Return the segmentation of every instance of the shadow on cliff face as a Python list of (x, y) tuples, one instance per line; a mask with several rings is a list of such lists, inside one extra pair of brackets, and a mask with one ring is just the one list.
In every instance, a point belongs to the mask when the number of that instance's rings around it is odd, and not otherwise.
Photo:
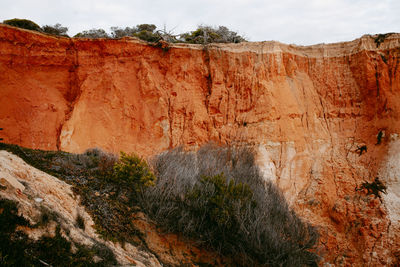
[[(299, 218), (295, 212), (291, 210), (277, 187), (262, 177), (255, 163), (253, 150), (243, 147), (219, 147), (207, 145), (196, 152), (186, 152), (180, 149), (169, 151), (154, 157), (151, 162), (157, 178), (156, 186), (139, 188), (110, 177), (115, 169), (116, 157), (96, 149), (89, 150), (82, 154), (25, 149), (12, 145), (0, 144), (0, 148), (13, 152), (35, 167), (53, 175), (73, 185), (74, 191), (81, 196), (81, 201), (94, 220), (96, 230), (103, 238), (117, 242), (127, 242), (153, 253), (167, 266), (177, 266), (176, 262), (167, 260), (161, 255), (152, 250), (147, 235), (137, 223), (146, 213), (166, 233), (180, 233), (187, 242), (192, 242), (196, 246), (216, 251), (219, 256), (229, 260), (199, 261), (191, 261), (197, 265), (204, 264), (238, 266), (316, 266), (319, 259), (316, 253), (318, 234), (316, 228)], [(136, 169), (133, 173), (141, 173), (143, 169)]]

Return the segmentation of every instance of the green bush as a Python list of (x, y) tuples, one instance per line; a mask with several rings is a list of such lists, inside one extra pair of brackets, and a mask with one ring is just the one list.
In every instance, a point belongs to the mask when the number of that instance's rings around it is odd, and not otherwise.
[(155, 32), (156, 28), (157, 27), (153, 24), (140, 24), (136, 26), (137, 30), (133, 35), (134, 36), (140, 38), (138, 39), (144, 40), (148, 42), (158, 42), (161, 38), (160, 34), (157, 32)]
[(132, 186), (138, 191), (146, 187), (154, 185), (156, 178), (150, 169), (146, 161), (134, 154), (127, 154), (121, 151), (121, 155), (119, 160), (114, 166), (114, 176), (113, 174), (114, 181)]
[(25, 29), (37, 31), (41, 32), (41, 28), (39, 25), (32, 21), (31, 20), (14, 18), (15, 19), (5, 20), (4, 19), (3, 23), (8, 25)]
[(145, 30), (134, 33), (133, 36), (134, 36), (142, 40), (149, 42), (156, 42), (160, 40), (161, 38), (159, 34), (155, 33)]
[(99, 38), (110, 38), (110, 37), (106, 31), (102, 29), (89, 29), (91, 30), (86, 30), (76, 34), (74, 37), (77, 38), (88, 38), (92, 39)]
[(110, 35), (102, 29), (93, 29), (86, 31), (80, 32), (73, 37), (82, 38), (121, 38), (127, 36), (133, 36), (145, 41), (152, 42), (158, 42), (162, 37), (160, 33), (156, 31), (156, 26), (153, 24), (140, 24), (135, 27), (127, 27), (123, 28), (117, 27), (111, 27), (111, 35)]
[(153, 24), (140, 24), (136, 26), (138, 32), (142, 31), (146, 31), (154, 33), (153, 32), (156, 30), (156, 26)]
[(240, 183), (236, 184), (232, 179), (227, 183), (224, 174), (219, 174), (214, 176), (204, 176), (194, 188), (186, 194), (186, 201), (197, 216), (205, 216), (205, 223), (202, 227), (216, 226), (219, 228), (227, 228), (226, 230), (233, 228), (237, 223), (235, 220), (235, 212), (247, 208), (247, 204), (255, 205), (255, 203), (252, 199), (253, 193), (247, 184)]
[(128, 36), (133, 36), (133, 34), (137, 32), (137, 28), (135, 27), (127, 27), (123, 28), (117, 27), (111, 27), (111, 37), (115, 39), (116, 39)]
[(239, 35), (235, 32), (231, 31), (225, 26), (219, 26), (218, 28), (210, 26), (200, 25), (196, 30), (189, 33), (185, 33), (180, 36), (185, 42), (198, 44), (217, 43), (236, 43), (245, 42), (246, 40), (245, 38)]
[(153, 24), (140, 24), (135, 27), (128, 27), (124, 28), (116, 27), (111, 27), (111, 34), (112, 38), (121, 38), (127, 36), (133, 36), (145, 41), (150, 42), (157, 42), (162, 39), (161, 35), (158, 31), (154, 31), (156, 30), (156, 26)]
[(239, 183), (235, 183), (232, 179), (228, 182), (223, 174), (219, 174), (214, 176), (204, 176), (194, 188), (186, 193), (182, 206), (188, 211), (186, 220), (194, 225), (192, 228), (188, 227), (182, 232), (186, 235), (206, 243), (215, 249), (220, 252), (229, 254), (237, 242), (241, 242), (240, 235), (241, 219), (249, 210), (254, 208), (256, 204), (253, 198), (253, 193), (247, 184)]

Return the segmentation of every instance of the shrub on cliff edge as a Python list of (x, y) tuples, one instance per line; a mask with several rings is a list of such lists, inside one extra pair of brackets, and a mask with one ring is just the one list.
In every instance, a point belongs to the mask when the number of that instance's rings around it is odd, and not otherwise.
[(245, 38), (239, 35), (235, 32), (230, 30), (224, 26), (215, 27), (204, 25), (200, 25), (196, 30), (189, 33), (185, 33), (180, 36), (185, 42), (190, 43), (200, 44), (215, 43), (236, 43), (245, 42), (246, 40)]
[(92, 39), (99, 38), (110, 38), (110, 37), (107, 32), (103, 29), (89, 29), (91, 30), (86, 30), (78, 33), (75, 35), (73, 36), (76, 38), (88, 38)]
[(45, 33), (46, 33), (59, 36), (68, 37), (70, 37), (67, 35), (68, 29), (67, 27), (64, 27), (59, 23), (56, 24), (52, 26), (50, 25), (45, 25), (42, 27), (42, 31)]
[(128, 27), (124, 28), (116, 27), (111, 27), (111, 37), (114, 38), (121, 38), (127, 36), (133, 36), (145, 41), (154, 43), (157, 42), (162, 39), (162, 34), (158, 31), (156, 31), (156, 26), (153, 24), (140, 24), (135, 27)]
[(4, 19), (3, 23), (8, 25), (20, 28), (37, 31), (41, 32), (41, 28), (39, 25), (32, 21), (31, 20), (14, 18), (15, 19), (5, 20)]

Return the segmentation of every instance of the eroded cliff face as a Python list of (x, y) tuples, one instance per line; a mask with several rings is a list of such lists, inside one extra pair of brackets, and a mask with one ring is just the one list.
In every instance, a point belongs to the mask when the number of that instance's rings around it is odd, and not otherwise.
[[(110, 40), (94, 40), (58, 38), (0, 25), (0, 127), (4, 128), (2, 135), (6, 142), (33, 148), (79, 152), (91, 147), (101, 147), (110, 151), (134, 151), (148, 156), (179, 145), (196, 147), (211, 140), (221, 143), (245, 142), (258, 146), (260, 165), (267, 179), (274, 180), (300, 215), (320, 227), (321, 239), (320, 251), (324, 262), (339, 266), (392, 265), (400, 260), (400, 195), (399, 191), (400, 129), (400, 34), (390, 34), (380, 43), (370, 36), (344, 43), (301, 47), (274, 42), (210, 45), (205, 48), (199, 45), (174, 45), (167, 49), (151, 46), (134, 39)], [(377, 176), (389, 187), (381, 200), (356, 189), (365, 181), (371, 182)], [(367, 145), (367, 151), (360, 155), (356, 148)], [(377, 137), (380, 131), (384, 135), (379, 145)]]

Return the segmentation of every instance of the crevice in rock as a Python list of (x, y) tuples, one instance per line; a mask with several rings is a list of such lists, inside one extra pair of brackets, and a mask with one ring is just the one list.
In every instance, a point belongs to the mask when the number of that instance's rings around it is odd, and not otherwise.
[(380, 86), (379, 79), (378, 66), (376, 62), (375, 65), (375, 77), (376, 81), (377, 95), (375, 96), (379, 97), (380, 95)]
[(207, 71), (206, 76), (207, 74), (206, 81), (206, 104), (207, 112), (209, 112), (209, 99), (211, 95), (212, 91), (212, 78), (210, 62), (210, 54), (209, 49), (207, 45), (205, 45), (203, 49), (203, 53), (204, 61)]
[(186, 116), (187, 118), (186, 110), (185, 108), (185, 112), (183, 118), (183, 122), (181, 134), (180, 140), (181, 144), (184, 144), (184, 136), (186, 128), (186, 123), (187, 121)]
[(173, 136), (172, 132), (173, 122), (172, 110), (171, 99), (170, 97), (167, 98), (168, 106), (168, 114), (169, 130), (169, 149), (173, 148)]
[[(213, 128), (216, 129), (215, 119), (214, 118), (210, 113), (210, 98), (212, 93), (212, 89), (213, 79), (212, 74), (210, 61), (211, 61), (210, 53), (208, 45), (204, 45), (203, 50), (203, 59), (206, 69), (206, 84), (205, 101), (205, 105), (208, 116), (210, 118), (212, 125)], [(210, 133), (210, 129), (208, 129), (209, 131)]]
[(64, 96), (68, 108), (65, 113), (64, 119), (60, 124), (57, 129), (57, 135), (56, 146), (57, 150), (61, 150), (61, 133), (64, 126), (67, 121), (71, 118), (75, 105), (79, 99), (81, 92), (80, 83), (78, 75), (79, 62), (78, 51), (73, 40), (71, 38), (69, 45), (66, 49), (66, 59), (69, 64), (69, 81), (68, 90)]

